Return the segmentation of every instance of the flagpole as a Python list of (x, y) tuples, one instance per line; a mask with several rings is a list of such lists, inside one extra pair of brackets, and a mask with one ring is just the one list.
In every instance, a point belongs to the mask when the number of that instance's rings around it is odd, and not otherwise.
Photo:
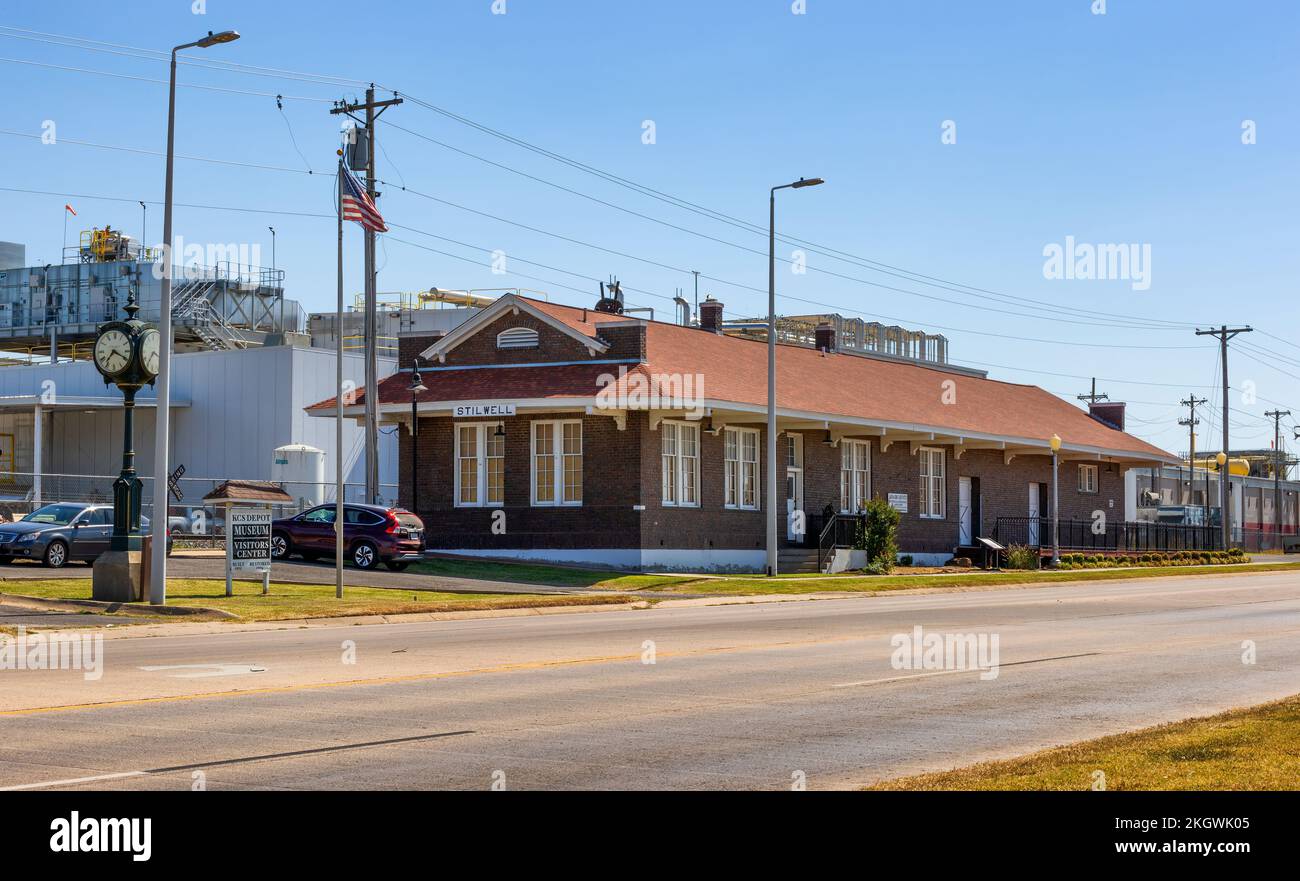
[(343, 317), (344, 303), (343, 270), (343, 214), (342, 209), (343, 159), (341, 149), (336, 182), (337, 247), (337, 300), (336, 345), (336, 510), (335, 522), (336, 542), (336, 598), (343, 598), (344, 537), (343, 532), (344, 519), (343, 446), (343, 377), (344, 339)]

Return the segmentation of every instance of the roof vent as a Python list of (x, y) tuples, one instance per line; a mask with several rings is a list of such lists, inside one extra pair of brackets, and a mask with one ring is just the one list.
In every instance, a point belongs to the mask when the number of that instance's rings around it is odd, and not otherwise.
[(624, 310), (624, 302), (620, 284), (616, 279), (607, 284), (601, 282), (601, 297), (595, 307), (595, 311), (612, 314), (622, 314)]

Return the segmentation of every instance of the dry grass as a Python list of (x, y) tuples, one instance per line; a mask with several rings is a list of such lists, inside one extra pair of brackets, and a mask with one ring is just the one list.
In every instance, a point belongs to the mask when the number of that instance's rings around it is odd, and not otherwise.
[[(225, 597), (225, 580), (207, 579), (168, 579), (168, 605), (219, 609), (236, 614), (241, 620), (257, 621), (431, 612), (488, 610), (629, 603), (635, 598), (625, 595), (606, 595), (468, 594), (427, 591), (345, 587), (343, 599), (335, 599), (335, 586), (272, 582), (269, 596), (262, 596), (260, 582), (237, 581), (234, 585), (234, 597)], [(90, 599), (91, 583), (86, 578), (12, 581), (6, 585), (13, 593), (51, 599)]]
[(1277, 702), (1060, 747), (1006, 761), (985, 763), (952, 771), (890, 780), (871, 788), (889, 790), (1087, 790), (1093, 787), (1094, 772), (1103, 771), (1107, 790), (1300, 790), (1300, 695)]

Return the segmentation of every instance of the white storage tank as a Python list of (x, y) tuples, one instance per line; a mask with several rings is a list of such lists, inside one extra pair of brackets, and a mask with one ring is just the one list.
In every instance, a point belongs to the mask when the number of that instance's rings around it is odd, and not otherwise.
[(323, 504), (325, 500), (325, 453), (321, 449), (302, 444), (288, 444), (275, 449), (271, 474), (273, 480), (281, 483), (286, 492), (305, 507)]

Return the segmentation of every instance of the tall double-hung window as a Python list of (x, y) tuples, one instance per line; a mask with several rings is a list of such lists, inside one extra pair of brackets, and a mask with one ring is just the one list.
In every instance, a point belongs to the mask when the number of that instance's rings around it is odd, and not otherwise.
[(455, 443), (456, 469), (455, 474), (455, 506), (460, 507), (500, 506), (504, 504), (504, 437), (496, 436), (496, 424), (456, 424)]
[(759, 433), (756, 429), (726, 428), (724, 434), (725, 508), (757, 510), (759, 506)]
[(665, 421), (660, 424), (662, 451), (662, 503), (666, 506), (678, 506), (691, 507), (699, 505), (700, 454), (700, 425), (686, 422)]
[(840, 512), (851, 514), (863, 510), (870, 498), (870, 447), (868, 441), (844, 439), (840, 441), (841, 459), (840, 492)]
[(920, 471), (919, 504), (919, 517), (929, 519), (943, 519), (945, 515), (946, 492), (945, 481), (945, 457), (943, 448), (922, 447), (917, 452)]
[(582, 425), (580, 420), (533, 421), (531, 444), (532, 448), (531, 463), (532, 500), (533, 506), (577, 506), (582, 504), (583, 474)]

